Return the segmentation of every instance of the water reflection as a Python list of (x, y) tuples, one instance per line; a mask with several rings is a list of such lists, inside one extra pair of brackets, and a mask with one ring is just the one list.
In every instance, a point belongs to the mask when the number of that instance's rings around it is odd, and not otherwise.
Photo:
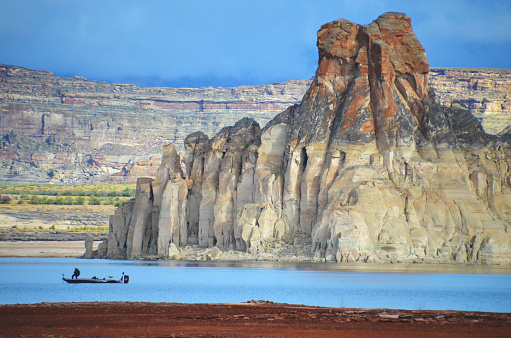
[(448, 264), (388, 264), (366, 263), (322, 263), (300, 262), (278, 262), (258, 261), (254, 262), (238, 261), (225, 262), (223, 261), (135, 261), (136, 264), (164, 266), (209, 267), (255, 268), (274, 269), (306, 270), (317, 271), (349, 271), (372, 272), (391, 272), (414, 273), (448, 273), (471, 274), (511, 274), (511, 266), (462, 265)]

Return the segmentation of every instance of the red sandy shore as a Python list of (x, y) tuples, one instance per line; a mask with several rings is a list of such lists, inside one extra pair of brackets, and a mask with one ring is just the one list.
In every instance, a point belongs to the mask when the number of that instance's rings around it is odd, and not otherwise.
[(262, 301), (239, 304), (195, 304), (161, 303), (106, 302), (84, 303), (51, 303), (7, 305), (0, 306), (0, 336), (108, 336), (153, 337), (157, 336), (176, 337), (336, 337), (342, 336), (357, 337), (482, 337), (511, 337), (511, 314), (475, 312), (445, 311), (406, 311), (402, 310), (329, 308), (270, 303)]

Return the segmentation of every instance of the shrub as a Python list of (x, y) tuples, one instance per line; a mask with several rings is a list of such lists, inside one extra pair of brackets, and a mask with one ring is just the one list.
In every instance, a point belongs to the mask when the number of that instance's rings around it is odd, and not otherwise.
[(45, 198), (44, 200), (44, 204), (56, 204), (55, 201), (55, 199), (53, 198)]
[(65, 201), (65, 199), (63, 197), (59, 196), (57, 196), (54, 201), (54, 204), (58, 205), (62, 205), (66, 204)]
[(94, 190), (93, 192), (93, 196), (94, 195), (97, 197), (106, 197), (107, 195), (107, 193), (103, 191)]
[(117, 191), (115, 190), (108, 192), (107, 196), (112, 197), (114, 197), (118, 195)]
[(93, 195), (92, 194), (89, 198), (89, 205), (101, 205), (101, 198), (97, 197)]
[(34, 194), (31, 198), (30, 201), (31, 204), (39, 204), (40, 202), (40, 198), (39, 196)]
[(126, 187), (123, 191), (122, 189), (121, 195), (125, 197), (130, 197), (135, 195), (135, 194), (134, 190), (133, 190), (128, 187)]
[(82, 196), (78, 196), (76, 199), (75, 204), (80, 205), (84, 205), (85, 203), (85, 198)]
[(114, 198), (111, 196), (107, 197), (107, 198), (105, 202), (105, 204), (110, 205), (114, 204)]
[(6, 195), (0, 195), (0, 203), (3, 204), (9, 204), (12, 200), (12, 198), (10, 196)]

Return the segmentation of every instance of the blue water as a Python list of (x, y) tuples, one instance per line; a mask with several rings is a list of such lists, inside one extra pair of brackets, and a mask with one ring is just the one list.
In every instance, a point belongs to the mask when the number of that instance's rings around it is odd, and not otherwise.
[[(70, 258), (0, 258), (0, 304), (52, 302), (131, 301), (201, 303), (221, 303), (242, 302), (254, 299), (285, 303), (335, 307), (374, 308), (388, 308), (418, 310), (424, 309), (511, 312), (511, 275), (499, 273), (436, 273), (384, 272), (352, 270), (318, 270), (311, 268), (319, 265), (286, 265), (256, 264), (227, 263), (217, 264), (199, 263), (96, 260), (89, 260)], [(89, 278), (95, 275), (100, 278), (113, 274), (118, 279), (123, 271), (130, 276), (129, 284), (67, 284), (61, 278), (63, 273), (69, 278), (76, 266), (81, 270), (81, 277)]]

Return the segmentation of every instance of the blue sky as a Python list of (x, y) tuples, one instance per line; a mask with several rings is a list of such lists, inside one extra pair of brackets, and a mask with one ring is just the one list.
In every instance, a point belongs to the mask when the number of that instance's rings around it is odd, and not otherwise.
[(183, 0), (179, 1), (145, 0), (136, 1), (130, 0), (0, 0), (0, 63), (51, 71), (60, 76), (81, 76), (94, 80), (113, 82), (144, 81), (139, 83), (180, 87), (220, 86), (227, 87), (248, 84), (264, 84), (313, 77), (317, 64), (316, 32), (322, 24), (341, 18), (367, 25), (385, 11), (404, 12), (411, 17), (414, 31), (425, 48), (432, 67), (472, 67), (511, 68), (511, 0), (430, 0), (426, 1), (318, 0), (214, 0)]

